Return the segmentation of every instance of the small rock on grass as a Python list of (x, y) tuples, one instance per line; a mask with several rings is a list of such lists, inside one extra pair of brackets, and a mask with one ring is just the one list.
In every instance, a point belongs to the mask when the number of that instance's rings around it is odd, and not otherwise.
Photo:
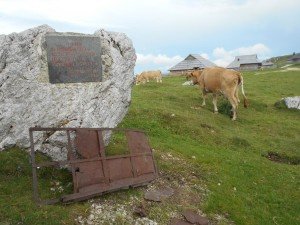
[(174, 218), (172, 220), (171, 218), (170, 225), (190, 225), (192, 224), (188, 222), (180, 219)]
[(209, 220), (206, 218), (198, 214), (192, 210), (185, 210), (183, 213), (183, 215), (187, 221), (188, 221), (193, 224), (206, 225), (210, 224), (209, 223)]
[(174, 194), (174, 190), (171, 188), (164, 188), (162, 189), (146, 191), (144, 197), (147, 200), (155, 201), (157, 202), (161, 202), (162, 200), (171, 196)]
[(139, 216), (142, 217), (146, 217), (147, 215), (146, 209), (143, 203), (141, 203), (141, 204), (137, 206), (134, 210), (134, 213)]

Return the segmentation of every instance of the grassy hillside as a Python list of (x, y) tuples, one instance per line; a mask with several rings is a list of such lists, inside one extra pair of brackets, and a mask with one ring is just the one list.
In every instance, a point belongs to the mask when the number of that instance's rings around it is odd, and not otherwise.
[[(276, 65), (278, 68), (284, 66), (288, 64), (294, 64), (292, 63), (287, 62), (288, 59), (294, 55), (292, 54), (288, 55), (286, 55), (273, 57), (269, 59), (269, 60), (275, 64), (276, 64)], [(297, 63), (297, 66), (299, 66), (299, 63)]]
[[(198, 87), (180, 85), (186, 80), (182, 77), (165, 77), (162, 84), (151, 83), (134, 87), (132, 94), (132, 103), (128, 113), (120, 127), (144, 129), (148, 133), (160, 171), (160, 177), (152, 186), (170, 186), (176, 190), (175, 195), (161, 203), (153, 203), (145, 202), (142, 197), (145, 188), (141, 188), (110, 194), (96, 200), (103, 204), (123, 205), (128, 206), (129, 213), (133, 213), (133, 208), (140, 203), (145, 204), (147, 217), (161, 224), (167, 224), (172, 216), (179, 217), (182, 210), (188, 208), (199, 209), (206, 214), (213, 224), (300, 224), (300, 168), (300, 112), (296, 110), (288, 110), (283, 107), (275, 108), (274, 103), (283, 97), (300, 95), (300, 73), (295, 71), (275, 72), (268, 73), (258, 72), (248, 72), (244, 74), (245, 90), (250, 102), (250, 107), (246, 109), (239, 107), (237, 121), (233, 122), (229, 119), (230, 107), (225, 99), (219, 98), (219, 114), (213, 114), (211, 96), (207, 101), (207, 106), (201, 108), (201, 99)], [(31, 177), (27, 154), (17, 149), (0, 152), (0, 224), (64, 224), (74, 224), (75, 217), (88, 215), (91, 203), (87, 202), (65, 206), (59, 205), (38, 207), (31, 201)], [(121, 219), (117, 224), (128, 224)], [(272, 159), (282, 162), (271, 161), (268, 156)]]

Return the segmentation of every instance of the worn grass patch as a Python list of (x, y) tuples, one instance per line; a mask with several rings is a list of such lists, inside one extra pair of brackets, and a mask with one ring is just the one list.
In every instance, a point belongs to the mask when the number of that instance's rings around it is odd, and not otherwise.
[(269, 160), (280, 163), (284, 163), (292, 165), (299, 165), (300, 163), (300, 156), (289, 156), (283, 153), (274, 152), (271, 151), (266, 154), (267, 155), (262, 155), (268, 158)]

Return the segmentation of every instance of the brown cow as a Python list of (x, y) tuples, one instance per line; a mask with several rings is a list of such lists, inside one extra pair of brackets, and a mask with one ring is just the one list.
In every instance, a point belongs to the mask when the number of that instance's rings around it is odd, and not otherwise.
[(157, 83), (158, 82), (162, 83), (162, 75), (161, 71), (157, 70), (159, 71), (147, 71), (143, 72), (139, 75), (136, 76), (136, 85), (139, 85), (141, 83), (145, 83), (150, 81), (148, 80), (155, 79)]
[(217, 105), (217, 94), (222, 94), (227, 97), (230, 102), (232, 106), (232, 110), (233, 114), (232, 120), (236, 120), (236, 111), (238, 107), (239, 98), (238, 97), (238, 89), (240, 84), (242, 89), (242, 93), (244, 97), (244, 107), (246, 108), (248, 105), (247, 99), (244, 92), (243, 85), (243, 78), (239, 72), (219, 67), (215, 67), (211, 68), (206, 68), (203, 70), (195, 70), (187, 75), (187, 78), (191, 78), (194, 84), (198, 84), (202, 90), (203, 97), (203, 101), (202, 106), (206, 105), (205, 100), (207, 93), (213, 93), (213, 98), (214, 112), (216, 113), (218, 112)]

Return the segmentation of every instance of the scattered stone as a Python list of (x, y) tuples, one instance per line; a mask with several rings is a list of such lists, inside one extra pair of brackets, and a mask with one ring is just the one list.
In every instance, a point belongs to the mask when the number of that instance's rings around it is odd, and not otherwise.
[(154, 221), (149, 219), (150, 218), (143, 217), (145, 218), (139, 218), (135, 221), (134, 225), (158, 225), (158, 223)]
[(187, 210), (183, 212), (183, 216), (184, 216), (186, 220), (193, 224), (203, 225), (207, 225), (209, 224), (209, 220), (206, 218), (202, 216), (191, 210)]
[(187, 81), (182, 84), (184, 86), (193, 86), (193, 84), (194, 86), (193, 81)]
[(146, 210), (144, 204), (141, 204), (135, 208), (134, 211), (135, 214), (141, 217), (146, 217), (147, 215)]
[(283, 99), (287, 108), (294, 108), (300, 110), (300, 96), (296, 96), (294, 97), (287, 97)]
[(75, 223), (82, 225), (91, 224), (91, 225), (96, 224), (122, 224), (143, 225), (156, 225), (158, 224), (154, 221), (146, 217), (134, 219), (131, 208), (131, 204), (127, 205), (121, 204), (115, 204), (117, 203), (112, 204), (112, 202), (102, 202), (100, 203), (93, 203), (90, 207), (90, 211), (88, 216), (87, 217), (79, 216), (75, 219)]
[(190, 225), (192, 224), (188, 222), (180, 219), (174, 218), (170, 221), (170, 225)]
[(171, 188), (167, 187), (167, 188), (155, 190), (150, 190), (145, 192), (144, 198), (147, 200), (153, 201), (160, 202), (165, 199), (173, 195), (174, 194), (174, 190)]

